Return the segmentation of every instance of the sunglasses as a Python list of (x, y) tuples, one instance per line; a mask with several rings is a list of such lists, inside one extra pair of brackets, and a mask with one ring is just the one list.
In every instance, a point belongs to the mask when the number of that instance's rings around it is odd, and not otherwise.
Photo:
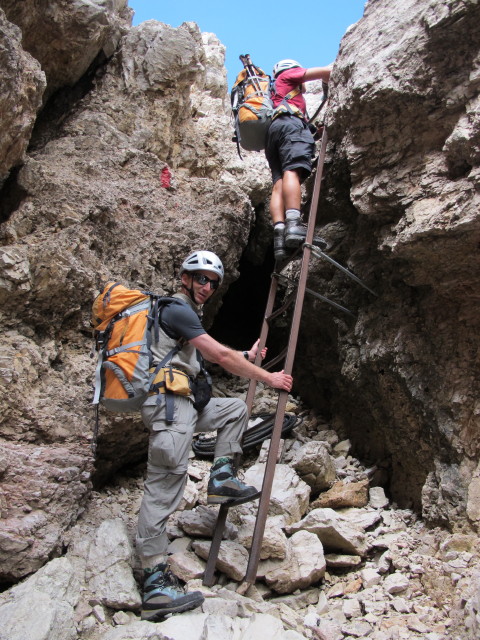
[(206, 275), (197, 273), (193, 273), (192, 276), (195, 281), (202, 286), (207, 285), (205, 284), (210, 283), (210, 287), (212, 290), (216, 290), (219, 286), (219, 281), (217, 278), (216, 280), (208, 278)]

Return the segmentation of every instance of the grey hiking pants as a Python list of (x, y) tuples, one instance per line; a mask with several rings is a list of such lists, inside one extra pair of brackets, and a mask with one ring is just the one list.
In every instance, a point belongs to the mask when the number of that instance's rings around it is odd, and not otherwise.
[(149, 399), (142, 409), (142, 418), (150, 433), (147, 472), (139, 515), (136, 543), (137, 552), (142, 558), (165, 554), (169, 543), (166, 533), (166, 525), (168, 518), (178, 507), (182, 499), (185, 485), (189, 454), (194, 433), (217, 431), (215, 457), (230, 456), (242, 452), (240, 443), (248, 421), (246, 405), (243, 400), (236, 398), (212, 398), (206, 407), (200, 412), (195, 411), (191, 400), (187, 397), (177, 395), (174, 399), (175, 403), (174, 422), (168, 425), (165, 419), (165, 404), (148, 404), (155, 401), (157, 397)]

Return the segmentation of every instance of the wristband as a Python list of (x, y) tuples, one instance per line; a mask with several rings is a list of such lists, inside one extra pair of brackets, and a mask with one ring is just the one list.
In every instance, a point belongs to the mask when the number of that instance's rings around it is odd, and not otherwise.
[(243, 351), (243, 355), (246, 360), (249, 360), (249, 356), (248, 351)]

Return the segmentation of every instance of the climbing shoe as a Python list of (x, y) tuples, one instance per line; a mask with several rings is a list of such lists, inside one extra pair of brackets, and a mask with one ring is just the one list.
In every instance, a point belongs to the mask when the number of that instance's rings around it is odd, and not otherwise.
[(184, 589), (180, 584), (178, 579), (168, 568), (167, 564), (160, 564), (151, 569), (146, 569), (144, 573), (144, 588), (141, 615), (141, 619), (153, 622), (157, 621), (169, 614), (186, 611), (198, 607), (203, 603), (204, 599), (203, 595), (198, 591), (186, 593)]
[[(307, 229), (307, 225), (301, 222), (300, 218), (293, 219), (287, 219), (285, 229), (285, 246), (290, 249), (296, 248), (305, 242)], [(324, 250), (327, 246), (326, 241), (316, 235), (313, 239), (312, 244), (322, 250)]]
[(285, 238), (285, 229), (284, 225), (276, 225), (274, 228), (274, 256), (276, 261), (282, 261), (286, 259)]
[(224, 457), (218, 459), (211, 469), (207, 492), (207, 504), (227, 504), (231, 506), (235, 506), (260, 497), (260, 492), (255, 487), (246, 485), (236, 477), (236, 472), (232, 459)]

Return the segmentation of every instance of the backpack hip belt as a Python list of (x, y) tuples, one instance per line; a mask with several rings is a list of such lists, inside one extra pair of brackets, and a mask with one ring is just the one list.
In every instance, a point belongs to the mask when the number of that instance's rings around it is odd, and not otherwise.
[[(170, 366), (166, 367), (162, 367), (157, 373), (152, 383), (149, 395), (154, 395), (160, 393), (171, 393), (186, 396), (192, 395), (192, 392), (190, 378), (187, 373), (179, 369)], [(152, 374), (155, 370), (155, 366), (149, 370)]]
[(158, 368), (158, 364), (157, 367), (152, 367), (150, 371), (154, 378), (150, 388), (149, 396), (158, 395), (157, 404), (161, 404), (161, 394), (164, 394), (165, 401), (166, 423), (174, 423), (174, 395), (180, 395), (186, 397), (192, 397), (192, 392), (190, 378), (184, 371), (174, 368), (171, 366)]

